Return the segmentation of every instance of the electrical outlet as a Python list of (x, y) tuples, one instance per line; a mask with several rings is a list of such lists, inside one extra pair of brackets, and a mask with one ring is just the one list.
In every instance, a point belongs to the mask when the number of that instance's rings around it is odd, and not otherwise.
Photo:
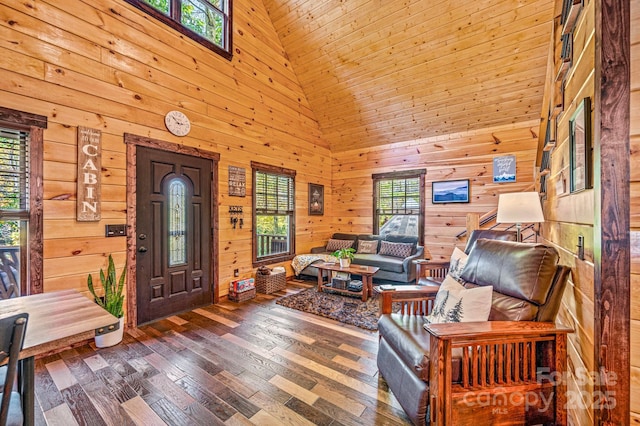
[(239, 277), (239, 269), (234, 269), (234, 277)]

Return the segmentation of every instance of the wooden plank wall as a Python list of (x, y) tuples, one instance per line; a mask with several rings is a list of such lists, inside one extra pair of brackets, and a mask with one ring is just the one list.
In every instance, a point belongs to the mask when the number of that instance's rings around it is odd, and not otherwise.
[[(105, 224), (125, 223), (125, 149), (123, 133), (132, 133), (219, 153), (220, 266), (219, 270), (220, 294), (225, 295), (235, 267), (239, 268), (241, 277), (252, 276), (251, 257), (251, 197), (228, 197), (228, 165), (243, 167), (247, 170), (247, 195), (251, 193), (251, 159), (297, 170), (297, 246), (301, 252), (315, 245), (313, 241), (326, 239), (329, 233), (329, 216), (307, 216), (307, 186), (309, 182), (323, 184), (327, 193), (331, 193), (329, 150), (261, 2), (234, 2), (234, 59), (229, 62), (121, 1), (105, 0), (28, 0), (20, 1), (0, 0), (0, 102), (2, 106), (44, 115), (50, 120), (44, 135), (44, 290), (49, 291), (73, 288), (85, 291), (87, 275), (106, 265), (106, 255), (113, 253), (119, 269), (125, 261), (125, 238), (104, 238)], [(101, 129), (103, 142), (102, 199), (102, 221), (78, 223), (75, 219), (76, 179), (76, 130), (78, 126)], [(185, 112), (192, 120), (192, 131), (186, 138), (171, 136), (164, 127), (163, 115), (172, 108)], [(230, 229), (228, 205), (241, 205), (244, 209), (244, 229)], [(325, 212), (332, 211), (328, 196)]]
[(631, 204), (630, 210), (631, 262), (631, 367), (631, 424), (640, 425), (640, 3), (632, 0), (631, 5), (631, 79), (630, 132), (631, 153), (630, 160), (630, 182)]
[[(466, 213), (484, 214), (497, 207), (498, 194), (502, 192), (516, 192), (525, 190), (533, 185), (535, 160), (539, 121), (531, 121), (473, 131), (385, 145), (374, 149), (368, 148), (333, 153), (333, 227), (335, 231), (362, 233), (371, 233), (373, 228), (373, 207), (371, 202), (373, 195), (372, 173), (426, 168), (425, 246), (433, 259), (449, 259), (455, 245), (464, 248), (465, 240), (458, 240), (455, 235), (466, 229)], [(471, 179), (471, 202), (462, 204), (431, 204), (432, 181)], [(517, 179), (515, 183), (493, 184), (493, 157), (516, 154), (517, 166)]]
[[(573, 32), (573, 56), (572, 65), (565, 77), (564, 96), (558, 96), (557, 90), (560, 86), (555, 80), (559, 66), (560, 33), (561, 29), (557, 23), (554, 41), (555, 65), (549, 77), (551, 87), (556, 86), (555, 96), (551, 96), (549, 110), (553, 110), (559, 102), (563, 101), (562, 111), (557, 118), (556, 145), (551, 154), (551, 171), (547, 183), (547, 198), (544, 204), (546, 221), (543, 227), (543, 236), (548, 243), (556, 246), (560, 252), (562, 262), (572, 267), (570, 282), (565, 294), (559, 316), (560, 321), (575, 328), (576, 332), (569, 336), (569, 376), (567, 381), (569, 418), (572, 424), (594, 424), (594, 412), (602, 401), (594, 395), (594, 372), (598, 371), (594, 350), (595, 333), (594, 254), (594, 190), (588, 190), (573, 194), (569, 194), (569, 122), (580, 102), (586, 97), (594, 98), (595, 83), (594, 78), (595, 69), (594, 65), (596, 44), (595, 29), (595, 0), (585, 2)], [(640, 240), (637, 235), (638, 223), (637, 203), (631, 202), (631, 234), (637, 236), (632, 242), (632, 298), (631, 373), (632, 377), (631, 416), (635, 424), (640, 424), (640, 363), (637, 356), (640, 335), (638, 303), (640, 302), (638, 248)], [(632, 76), (639, 76), (640, 70), (637, 66), (640, 51), (638, 47), (640, 16), (640, 6), (632, 2)], [(632, 124), (631, 183), (632, 198), (640, 175), (638, 155), (640, 130)], [(640, 118), (638, 107), (638, 82), (632, 77), (631, 123)], [(578, 259), (576, 250), (578, 235), (583, 235), (585, 242), (585, 260)], [(559, 11), (562, 2), (557, 2)], [(592, 109), (591, 114), (593, 120), (595, 114)]]

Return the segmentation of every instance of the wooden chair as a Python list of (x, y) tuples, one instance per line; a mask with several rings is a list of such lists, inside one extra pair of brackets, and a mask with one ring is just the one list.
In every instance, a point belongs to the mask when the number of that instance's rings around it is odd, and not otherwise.
[[(416, 283), (419, 285), (428, 285), (431, 281), (442, 282), (448, 273), (450, 264), (450, 261), (433, 261), (425, 259), (414, 260), (416, 267)], [(506, 241), (516, 241), (517, 233), (512, 231), (492, 230), (473, 230), (467, 241), (464, 251), (468, 255), (478, 239), (492, 239)]]
[[(474, 262), (469, 273), (464, 277), (467, 288), (486, 284), (486, 277), (496, 277), (490, 321), (425, 325), (422, 316), (430, 312), (438, 286), (420, 286), (402, 291), (388, 291), (381, 294), (383, 311), (379, 321), (380, 345), (377, 362), (380, 373), (414, 424), (448, 425), (471, 424), (479, 421), (483, 424), (566, 424), (566, 335), (574, 330), (554, 323), (570, 268), (556, 264), (558, 257), (554, 249), (538, 245), (483, 241), (477, 253), (470, 256), (468, 262)], [(398, 313), (391, 313), (392, 303), (400, 303), (402, 310)], [(540, 282), (545, 282), (548, 291), (537, 294)], [(527, 282), (526, 287), (519, 290), (518, 283)], [(478, 278), (476, 284), (470, 278)], [(499, 259), (506, 259), (501, 265)]]
[(27, 313), (21, 313), (0, 319), (0, 365), (7, 364), (2, 367), (5, 378), (2, 384), (2, 391), (0, 406), (0, 426), (5, 426), (22, 425), (24, 420), (22, 405), (22, 398), (21, 393), (14, 390), (18, 373), (18, 357), (22, 347), (26, 330), (28, 315)]

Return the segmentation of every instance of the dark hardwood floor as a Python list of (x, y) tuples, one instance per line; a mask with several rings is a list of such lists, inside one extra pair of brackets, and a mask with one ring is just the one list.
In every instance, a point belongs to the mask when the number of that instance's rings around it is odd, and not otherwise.
[(379, 378), (376, 366), (377, 333), (275, 305), (275, 300), (287, 292), (294, 292), (312, 283), (289, 282), (286, 291), (265, 295), (244, 303), (225, 302), (172, 317), (127, 331), (123, 342), (115, 347), (97, 350), (92, 343), (36, 360), (36, 415), (38, 424), (61, 425), (224, 425), (407, 425), (408, 420), (394, 397)]

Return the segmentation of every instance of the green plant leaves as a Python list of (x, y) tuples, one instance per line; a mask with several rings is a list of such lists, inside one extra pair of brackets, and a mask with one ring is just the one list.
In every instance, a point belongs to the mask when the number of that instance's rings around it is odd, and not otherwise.
[(96, 303), (103, 308), (116, 317), (120, 318), (124, 315), (123, 308), (123, 303), (124, 297), (123, 293), (126, 274), (126, 262), (121, 275), (117, 281), (115, 265), (111, 254), (109, 255), (107, 273), (100, 269), (100, 278), (104, 293), (102, 297), (96, 293), (93, 283), (93, 279), (91, 274), (88, 275), (87, 282), (88, 289), (93, 296)]

